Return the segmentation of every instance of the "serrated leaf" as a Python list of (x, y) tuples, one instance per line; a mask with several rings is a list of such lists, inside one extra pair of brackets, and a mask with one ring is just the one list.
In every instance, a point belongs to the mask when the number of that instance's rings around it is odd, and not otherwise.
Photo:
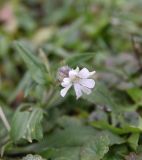
[(31, 142), (34, 139), (38, 140), (42, 138), (42, 128), (41, 123), (43, 116), (43, 111), (39, 108), (32, 108), (32, 110), (30, 111), (25, 111), (17, 110), (13, 117), (11, 125), (11, 137), (15, 142), (23, 138), (24, 139), (26, 139)]

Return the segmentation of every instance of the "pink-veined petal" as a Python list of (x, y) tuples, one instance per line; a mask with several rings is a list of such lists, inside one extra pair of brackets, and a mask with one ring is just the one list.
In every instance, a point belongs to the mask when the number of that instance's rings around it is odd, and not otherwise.
[(83, 86), (84, 86), (88, 88), (94, 88), (95, 84), (95, 81), (92, 79), (80, 79), (79, 83)]
[(76, 83), (75, 82), (74, 87), (77, 99), (81, 97), (82, 95), (81, 87), (80, 84)]
[(61, 90), (60, 95), (63, 97), (66, 95), (71, 86), (70, 84), (69, 86), (64, 88), (64, 89)]
[(86, 94), (88, 95), (92, 92), (91, 89), (90, 89), (86, 87), (82, 86), (81, 90)]
[(90, 73), (88, 69), (86, 68), (84, 68), (80, 70), (78, 74), (79, 77), (82, 78), (88, 78), (90, 75)]

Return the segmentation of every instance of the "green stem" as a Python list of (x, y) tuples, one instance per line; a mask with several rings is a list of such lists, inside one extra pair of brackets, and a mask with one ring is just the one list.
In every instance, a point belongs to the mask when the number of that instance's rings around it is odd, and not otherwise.
[(8, 121), (5, 115), (1, 106), (0, 107), (0, 117), (2, 121), (3, 122), (5, 127), (8, 131), (9, 133), (10, 129), (10, 126)]

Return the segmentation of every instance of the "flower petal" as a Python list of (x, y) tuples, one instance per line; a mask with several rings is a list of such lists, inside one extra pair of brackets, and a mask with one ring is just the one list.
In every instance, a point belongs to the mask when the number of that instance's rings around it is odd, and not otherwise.
[(81, 87), (80, 84), (76, 83), (74, 85), (75, 92), (77, 97), (77, 99), (81, 97), (82, 95)]
[(74, 78), (78, 75), (79, 70), (79, 66), (78, 68), (77, 66), (75, 70), (73, 69), (69, 71), (69, 78), (73, 79)]
[(74, 79), (78, 74), (79, 73), (75, 70), (71, 70), (70, 72), (69, 70), (69, 77), (70, 79)]
[(91, 89), (90, 89), (86, 87), (82, 86), (81, 90), (88, 95), (92, 92)]
[(79, 83), (83, 86), (84, 86), (88, 88), (94, 88), (95, 84), (95, 81), (92, 79), (80, 79)]
[(78, 74), (79, 71), (79, 67), (77, 66), (75, 70)]
[(83, 70), (82, 68), (78, 74), (79, 77), (82, 78), (88, 78), (90, 75), (90, 73), (88, 69), (87, 68), (83, 68)]
[(92, 71), (91, 73), (90, 71), (90, 76), (89, 77), (94, 75), (96, 72), (97, 71)]
[(61, 84), (62, 87), (66, 87), (71, 84), (71, 82), (69, 78), (64, 78), (62, 83)]
[(71, 86), (70, 84), (69, 86), (64, 88), (64, 89), (61, 90), (60, 95), (63, 97), (66, 95)]

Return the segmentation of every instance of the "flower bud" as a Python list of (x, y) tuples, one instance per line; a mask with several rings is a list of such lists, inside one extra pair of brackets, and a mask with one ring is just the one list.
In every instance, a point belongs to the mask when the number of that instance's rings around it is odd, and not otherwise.
[(67, 66), (62, 66), (64, 67), (59, 68), (57, 74), (57, 78), (61, 83), (63, 80), (63, 79), (69, 76), (69, 72), (71, 69), (71, 68)]

